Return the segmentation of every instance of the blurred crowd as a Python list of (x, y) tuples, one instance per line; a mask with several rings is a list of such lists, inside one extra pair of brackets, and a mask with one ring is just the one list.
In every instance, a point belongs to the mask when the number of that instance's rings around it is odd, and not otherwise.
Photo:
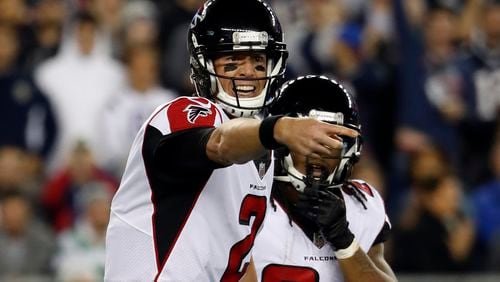
[[(363, 156), (353, 176), (367, 180), (383, 193), (394, 232), (387, 248), (388, 260), (397, 273), (415, 273), (500, 272), (500, 0), (268, 0), (280, 17), (289, 51), (288, 77), (309, 74), (326, 74), (346, 85), (357, 100), (361, 115), (364, 141)], [(0, 277), (48, 276), (67, 281), (98, 281), (102, 279), (104, 260), (104, 235), (109, 215), (110, 200), (117, 188), (135, 133), (153, 110), (162, 103), (181, 95), (191, 95), (194, 90), (189, 80), (189, 57), (186, 44), (187, 29), (193, 14), (204, 0), (0, 0), (0, 251)]]

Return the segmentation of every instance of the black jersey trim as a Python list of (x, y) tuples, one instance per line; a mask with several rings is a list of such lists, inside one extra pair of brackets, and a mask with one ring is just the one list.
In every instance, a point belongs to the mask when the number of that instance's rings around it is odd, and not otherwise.
[(381, 230), (375, 239), (372, 245), (372, 247), (380, 243), (384, 243), (385, 242), (389, 239), (391, 233), (391, 229), (388, 223), (385, 221), (383, 226)]
[[(154, 156), (154, 160), (158, 175), (167, 174), (172, 174), (183, 177), (190, 177), (193, 173), (197, 173), (200, 171), (218, 169), (226, 166), (217, 163), (208, 158), (206, 151), (206, 147), (210, 137), (215, 128), (211, 127), (200, 127), (180, 131), (169, 134), (162, 137), (158, 140), (156, 144), (151, 144)], [(157, 131), (157, 134), (161, 134), (155, 127), (150, 127), (152, 131)]]
[(152, 224), (157, 266), (157, 279), (161, 272), (195, 204), (213, 171), (217, 167), (215, 163), (209, 160), (204, 150), (204, 141), (210, 134), (212, 128), (196, 128), (169, 134), (165, 136), (156, 128), (148, 125), (145, 130), (142, 151), (146, 173), (151, 191), (151, 200), (153, 207)]

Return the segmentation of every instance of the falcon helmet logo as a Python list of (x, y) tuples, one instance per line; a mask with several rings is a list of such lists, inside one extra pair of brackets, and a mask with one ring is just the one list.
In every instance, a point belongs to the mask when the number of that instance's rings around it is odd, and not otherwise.
[(205, 107), (202, 105), (194, 105), (192, 104), (188, 106), (182, 111), (188, 113), (187, 116), (189, 122), (193, 124), (194, 124), (197, 118), (201, 116), (202, 117), (206, 117), (212, 114), (212, 112), (210, 108)]
[(198, 12), (196, 14), (193, 18), (191, 22), (190, 27), (191, 28), (195, 27), (197, 24), (201, 22), (205, 19), (206, 15), (207, 8), (213, 4), (213, 1), (207, 1), (203, 6), (199, 8)]

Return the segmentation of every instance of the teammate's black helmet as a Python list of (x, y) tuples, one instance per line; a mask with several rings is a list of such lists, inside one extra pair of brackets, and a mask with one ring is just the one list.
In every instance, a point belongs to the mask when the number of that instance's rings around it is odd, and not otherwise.
[[(198, 11), (192, 21), (188, 36), (188, 44), (190, 55), (191, 77), (198, 95), (214, 100), (222, 105), (226, 111), (234, 116), (251, 116), (257, 113), (272, 102), (276, 90), (279, 85), (284, 74), (287, 56), (286, 46), (283, 40), (283, 35), (279, 21), (271, 7), (262, 0), (209, 0)], [(237, 51), (264, 52), (267, 56), (267, 76), (259, 79), (266, 80), (266, 86), (259, 96), (251, 98), (241, 98), (228, 95), (218, 82), (218, 78), (229, 78), (215, 74), (213, 63), (213, 59), (216, 54), (227, 52), (238, 52)], [(250, 80), (250, 78), (230, 78), (235, 86), (235, 79)]]
[[(272, 115), (285, 115), (297, 117), (312, 117), (322, 121), (340, 125), (353, 129), (361, 133), (361, 128), (359, 120), (359, 115), (356, 103), (343, 86), (336, 81), (325, 76), (309, 75), (299, 77), (289, 81), (282, 85), (278, 92), (278, 97), (270, 110)], [(328, 178), (328, 185), (336, 185), (344, 183), (350, 175), (353, 165), (358, 161), (361, 151), (361, 136), (355, 138), (342, 136), (344, 145), (340, 158), (340, 162), (333, 172)], [(281, 161), (282, 167), (289, 176), (291, 181), (298, 190), (302, 190), (305, 186), (303, 182), (306, 176), (303, 175), (296, 170), (289, 154), (276, 154)]]

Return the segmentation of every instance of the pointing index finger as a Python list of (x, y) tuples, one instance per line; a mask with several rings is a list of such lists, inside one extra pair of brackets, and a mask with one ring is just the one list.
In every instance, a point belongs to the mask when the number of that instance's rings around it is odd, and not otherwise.
[(330, 133), (333, 135), (346, 136), (355, 138), (359, 136), (359, 134), (357, 131), (344, 126), (332, 124), (327, 124), (327, 125), (329, 128)]

